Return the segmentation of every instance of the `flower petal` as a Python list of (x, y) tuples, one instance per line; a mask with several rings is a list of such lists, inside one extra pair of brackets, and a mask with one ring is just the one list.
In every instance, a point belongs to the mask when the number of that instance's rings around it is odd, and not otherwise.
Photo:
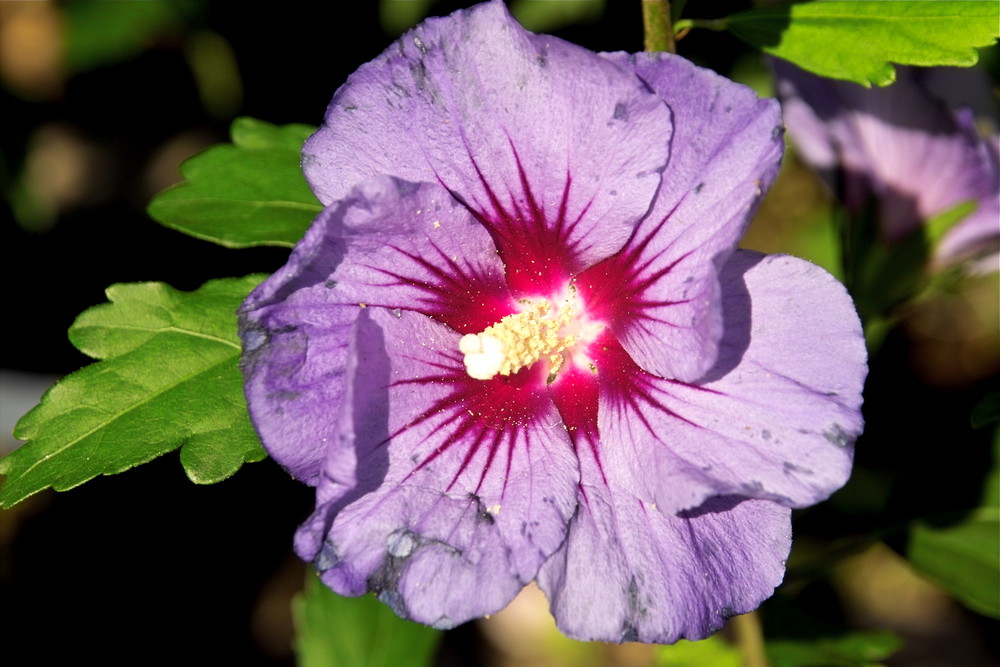
[(381, 176), (357, 186), (344, 200), (324, 210), (295, 249), (286, 265), (253, 291), (242, 308), (240, 324), (247, 397), (252, 418), (269, 453), (296, 477), (314, 485), (328, 447), (338, 432), (336, 417), (342, 394), (349, 333), (360, 304), (415, 310), (434, 316), (461, 332), (478, 332), (516, 309), (503, 282), (503, 269), (488, 233), (446, 190), (435, 184), (415, 184)]
[(300, 556), (315, 563), (325, 583), (341, 594), (358, 595), (373, 589), (402, 616), (443, 628), (499, 610), (526, 584), (563, 541), (575, 504), (577, 463), (543, 383), (528, 373), (481, 382), (467, 377), (458, 350), (458, 334), (421, 314), (370, 308), (362, 312), (353, 345), (358, 363), (349, 376), (351, 405), (343, 410), (344, 440), (353, 448), (356, 474), (350, 472), (350, 458), (331, 458), (318, 493), (318, 511), (301, 528), (295, 542)]
[(543, 567), (537, 581), (548, 597), (560, 631), (571, 637), (589, 640), (672, 643), (681, 638), (701, 639), (718, 630), (728, 617), (755, 609), (782, 580), (791, 539), (790, 510), (772, 502), (731, 497), (710, 499), (695, 511), (672, 516), (634, 497), (613, 478), (605, 483), (588, 447), (580, 445), (582, 480), (579, 508), (572, 521), (567, 542)]
[(358, 69), (332, 99), (324, 124), (304, 147), (303, 170), (320, 200), (327, 203), (343, 197), (352, 185), (376, 174), (390, 174), (412, 181), (438, 181), (461, 198), (491, 231), (507, 268), (509, 285), (516, 297), (556, 291), (569, 276), (617, 251), (650, 205), (667, 158), (671, 130), (669, 109), (631, 72), (587, 50), (552, 37), (529, 34), (511, 18), (499, 0), (425, 22), (401, 38), (380, 57)]
[(601, 465), (608, 478), (630, 479), (632, 493), (670, 513), (699, 506), (707, 497), (730, 494), (773, 500), (794, 508), (821, 501), (844, 484), (850, 473), (854, 441), (862, 429), (861, 391), (866, 371), (866, 354), (859, 320), (844, 288), (820, 268), (797, 258), (740, 251), (731, 256), (722, 273), (725, 332), (717, 364), (700, 384), (693, 385), (656, 378), (630, 365), (627, 355), (608, 345), (603, 359), (596, 360), (601, 374), (599, 425), (601, 436)]
[(612, 54), (607, 57), (631, 66), (671, 108), (675, 117), (671, 154), (653, 210), (636, 230), (621, 253), (579, 277), (591, 316), (608, 322), (620, 342), (642, 369), (662, 377), (687, 381), (697, 380), (715, 361), (722, 328), (717, 269), (734, 250), (767, 187), (776, 175), (783, 150), (780, 111), (776, 101), (759, 99), (753, 91), (671, 54)]
[(518, 309), (504, 283), (504, 268), (486, 229), (440, 185), (428, 183), (415, 184), (382, 175), (360, 184), (342, 201), (324, 211), (314, 224), (326, 227), (324, 252), (341, 256), (341, 260), (329, 274), (327, 284), (347, 303), (411, 310), (430, 316), (461, 333), (476, 333)]
[(347, 306), (323, 284), (337, 258), (321, 252), (325, 242), (325, 228), (314, 224), (293, 251), (286, 266), (263, 282), (247, 297), (239, 312), (239, 332), (242, 342), (241, 365), (245, 380), (244, 388), (251, 419), (268, 453), (296, 478), (310, 485), (316, 486), (327, 451), (327, 444), (336, 438), (338, 431), (337, 415), (344, 391), (343, 378), (348, 352), (349, 333), (358, 310), (356, 305)]

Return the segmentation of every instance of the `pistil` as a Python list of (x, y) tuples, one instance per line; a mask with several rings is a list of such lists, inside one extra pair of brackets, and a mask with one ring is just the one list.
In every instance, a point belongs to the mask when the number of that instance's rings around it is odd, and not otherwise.
[(568, 301), (553, 314), (551, 302), (544, 298), (529, 303), (526, 309), (519, 313), (509, 315), (477, 334), (467, 334), (459, 340), (459, 349), (464, 355), (464, 362), (469, 376), (476, 379), (487, 380), (499, 375), (510, 375), (530, 366), (544, 357), (548, 358), (554, 373), (563, 362), (561, 352), (575, 343), (573, 334), (563, 335), (563, 330), (574, 318), (573, 306)]

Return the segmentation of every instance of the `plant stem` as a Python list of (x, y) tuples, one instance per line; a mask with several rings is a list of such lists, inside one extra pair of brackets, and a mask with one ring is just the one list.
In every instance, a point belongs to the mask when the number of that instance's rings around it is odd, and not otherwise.
[(736, 642), (742, 654), (744, 667), (769, 667), (765, 651), (762, 625), (757, 611), (755, 611), (750, 613), (737, 616), (732, 619)]
[(676, 54), (676, 47), (671, 19), (670, 0), (641, 0), (644, 30), (644, 48), (646, 52), (664, 51)]

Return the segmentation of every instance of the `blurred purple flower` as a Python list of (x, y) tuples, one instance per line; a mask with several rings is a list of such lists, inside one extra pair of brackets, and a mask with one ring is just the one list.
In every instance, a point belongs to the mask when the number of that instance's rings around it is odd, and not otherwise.
[(886, 243), (894, 244), (921, 230), (930, 220), (967, 201), (975, 201), (976, 209), (952, 227), (929, 254), (936, 269), (970, 260), (980, 270), (996, 271), (1000, 266), (1000, 169), (998, 165), (998, 137), (982, 138), (969, 109), (951, 110), (929, 85), (929, 75), (940, 71), (898, 66), (897, 81), (888, 87), (867, 89), (856, 84), (818, 77), (783, 61), (773, 61), (786, 125), (803, 158), (820, 172), (851, 212), (859, 214), (874, 200), (879, 228)]
[(814, 504), (841, 486), (850, 473), (866, 354), (857, 317), (843, 287), (817, 267), (797, 259), (734, 250), (755, 207), (778, 167), (782, 146), (778, 104), (673, 55), (597, 54), (552, 37), (525, 32), (498, 1), (421, 24), (352, 76), (331, 100), (324, 125), (304, 146), (304, 172), (325, 208), (282, 268), (250, 295), (241, 312), (246, 390), (252, 417), (268, 451), (297, 478), (317, 488), (316, 510), (296, 534), (296, 551), (317, 567), (326, 585), (345, 596), (374, 591), (403, 617), (443, 628), (501, 610), (527, 582), (538, 580), (564, 633), (583, 639), (660, 642), (707, 636), (729, 616), (754, 609), (781, 580), (790, 543), (789, 508)]

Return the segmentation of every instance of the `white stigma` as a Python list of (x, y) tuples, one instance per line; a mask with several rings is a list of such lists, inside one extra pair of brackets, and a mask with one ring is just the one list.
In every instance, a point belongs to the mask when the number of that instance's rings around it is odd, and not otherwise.
[(574, 335), (561, 336), (559, 332), (573, 320), (573, 309), (567, 302), (556, 315), (550, 317), (551, 303), (545, 298), (531, 303), (523, 312), (506, 316), (480, 333), (464, 335), (459, 342), (459, 350), (464, 354), (464, 362), (468, 375), (474, 379), (487, 380), (498, 375), (509, 375), (535, 363), (544, 356), (548, 356), (554, 373), (562, 363), (561, 351), (573, 345), (575, 341)]
[(459, 340), (459, 349), (464, 355), (464, 362), (469, 376), (475, 379), (486, 380), (495, 376), (499, 371), (505, 360), (504, 345), (501, 340), (484, 332), (480, 334), (467, 334)]

